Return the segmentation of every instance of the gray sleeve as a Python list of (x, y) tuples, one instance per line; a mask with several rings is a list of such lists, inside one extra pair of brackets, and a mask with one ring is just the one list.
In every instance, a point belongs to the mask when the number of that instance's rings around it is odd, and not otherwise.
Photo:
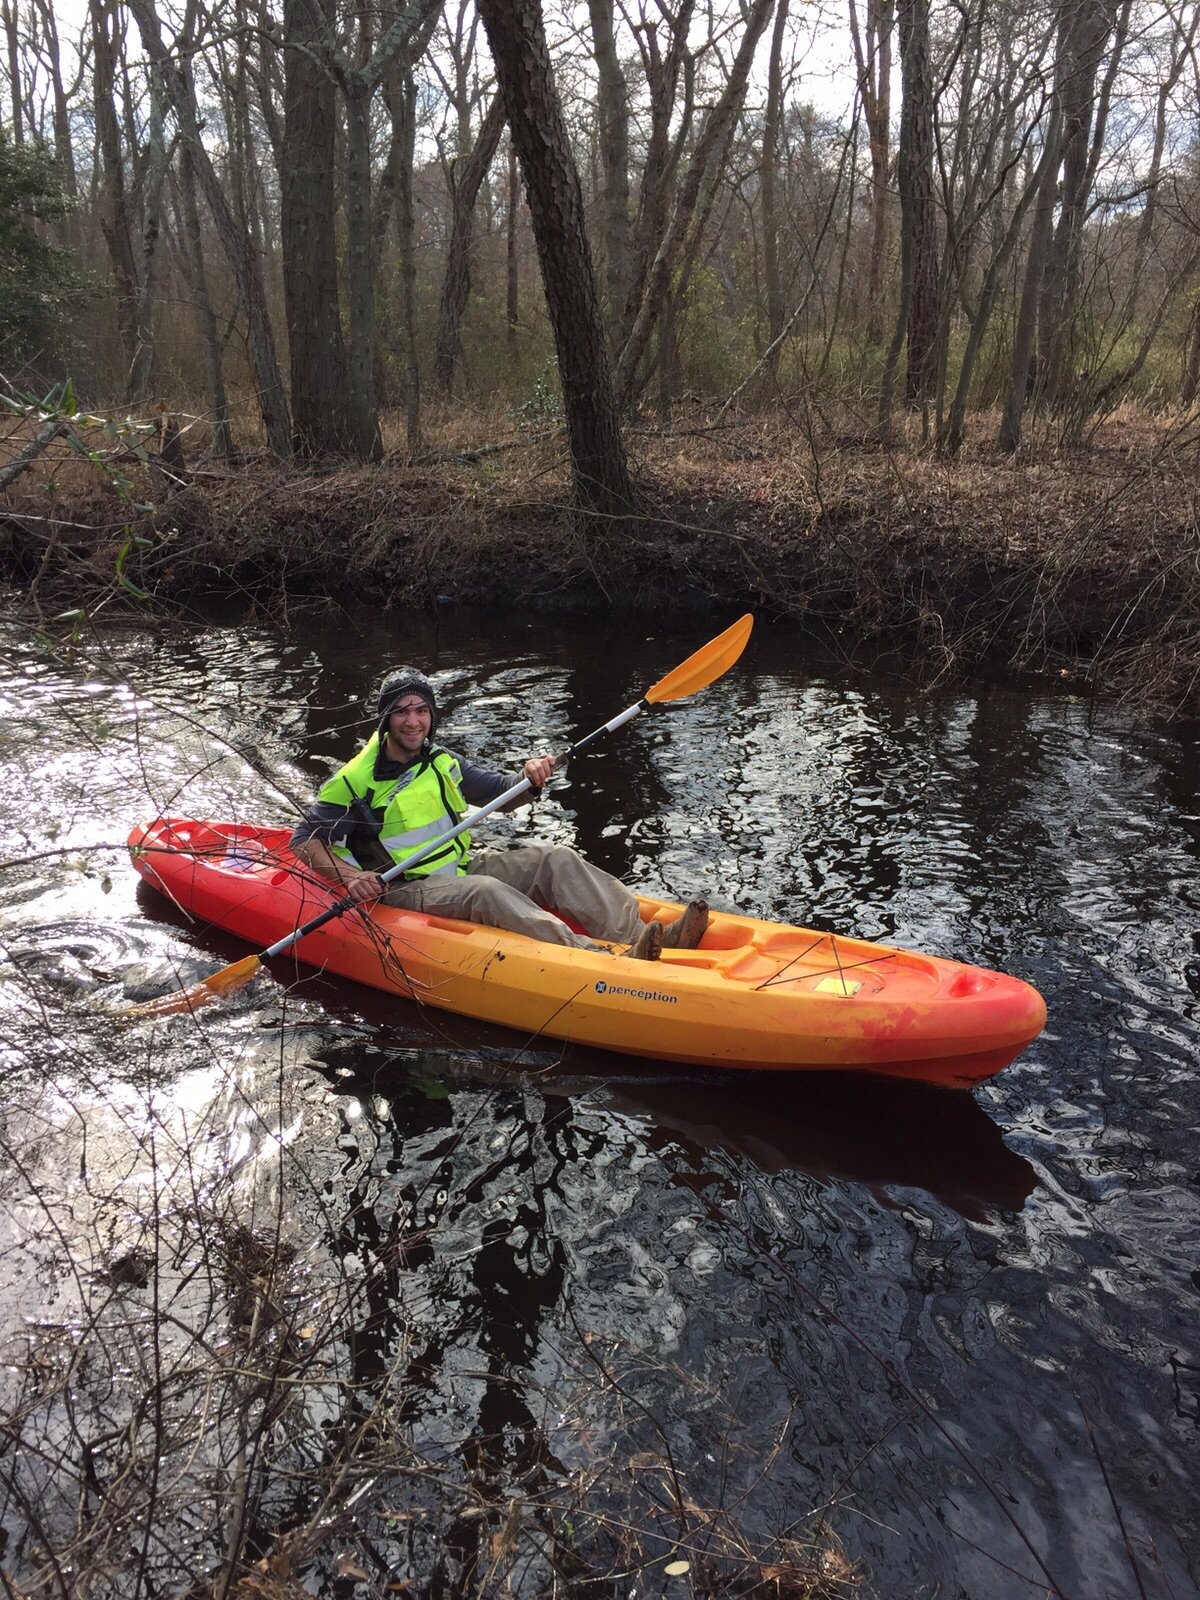
[(481, 767), (457, 756), (462, 776), (461, 790), (464, 798), (473, 806), (485, 805), (519, 781), (519, 775), (508, 775)]
[(353, 816), (353, 808), (327, 802), (315, 801), (308, 807), (292, 832), (290, 844), (293, 849), (311, 839), (316, 839), (327, 845), (334, 843), (346, 843), (352, 827), (357, 819)]

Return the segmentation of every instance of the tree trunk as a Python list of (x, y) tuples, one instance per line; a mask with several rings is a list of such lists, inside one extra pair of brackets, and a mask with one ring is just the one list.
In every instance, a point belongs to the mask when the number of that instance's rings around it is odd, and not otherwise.
[(627, 516), (637, 504), (618, 421), (593, 265), (585, 230), (582, 192), (555, 86), (538, 0), (480, 0), (479, 8), (489, 40), (509, 125), (520, 158), (556, 346), (573, 472), (576, 503), (584, 511), (612, 518)]
[(351, 452), (360, 459), (379, 459), (383, 453), (374, 388), (375, 321), (372, 271), (370, 109), (373, 85), (358, 72), (343, 78), (343, 94), (346, 111), (346, 154), (344, 178), (347, 295), (349, 316), (349, 381), (351, 404)]
[(285, 45), (284, 146), (287, 155), (280, 177), (283, 280), (291, 381), (293, 448), (303, 458), (353, 453), (357, 437), (340, 316), (335, 231), (336, 199), (334, 177), (335, 84), (321, 57), (328, 47), (332, 18), (328, 0), (287, 0), (284, 12)]
[[(436, 0), (436, 4), (427, 10), (421, 8), (411, 32), (384, 62), (368, 63), (378, 77), (391, 124), (388, 152), (372, 205), (371, 216), (374, 273), (377, 281), (385, 242), (404, 179), (404, 164), (407, 159), (410, 188), (415, 127), (410, 131), (411, 115), (405, 104), (405, 84), (411, 81), (411, 70), (405, 70), (403, 63), (416, 61), (424, 54), (436, 25), (441, 0)], [(398, 225), (397, 233), (403, 235), (403, 228)]]
[(1015, 452), (1019, 445), (1037, 327), (1037, 316), (1052, 229), (1058, 166), (1061, 152), (1060, 115), (1057, 98), (1047, 132), (1042, 179), (1038, 186), (1034, 217), (1013, 343), (1008, 392), (998, 437), (998, 447), (1009, 454)]
[[(265, 186), (262, 179), (260, 145), (251, 116), (251, 79), (250, 54), (254, 36), (246, 0), (234, 0), (232, 36), (233, 58), (232, 70), (225, 65), (225, 49), (221, 48), (221, 71), (216, 79), (221, 97), (222, 119), (227, 134), (221, 154), (222, 177), (235, 214), (248, 239), (255, 260), (261, 263), (260, 273), (265, 278), (275, 254), (276, 228), (264, 225), (261, 197)], [(286, 154), (280, 170), (287, 166)], [(200, 0), (192, 0), (193, 8)]]
[(413, 189), (413, 171), (416, 131), (416, 88), (410, 62), (406, 58), (399, 63), (397, 101), (393, 108), (393, 117), (398, 117), (401, 131), (397, 197), (397, 221), (399, 240), (402, 320), (406, 379), (405, 392), (406, 440), (409, 457), (415, 458), (422, 446), (420, 379), (416, 329), (415, 211)]
[(769, 392), (776, 388), (780, 343), (785, 315), (784, 300), (779, 258), (778, 165), (783, 106), (782, 49), (788, 14), (788, 0), (779, 0), (768, 63), (768, 79), (760, 164), (760, 186), (763, 242), (763, 271), (768, 353), (764, 366), (765, 386)]
[(39, 0), (39, 10), (46, 40), (53, 106), (54, 143), (55, 157), (63, 173), (65, 191), (73, 200), (78, 194), (78, 182), (71, 134), (70, 111), (61, 71), (61, 50), (52, 0)]
[[(395, 177), (400, 190), (402, 238), (409, 237), (415, 95), (412, 85), (412, 64), (426, 46), (443, 0), (410, 0), (390, 10), (377, 42), (373, 40), (374, 15), (369, 10), (358, 13), (358, 61), (352, 66), (331, 48), (328, 59), (342, 92), (346, 115), (344, 206), (349, 339), (349, 378), (353, 431), (353, 453), (364, 459), (379, 459), (383, 452), (375, 394), (374, 232), (372, 222), (371, 151), (371, 104), (374, 94), (398, 65), (401, 84), (399, 95), (406, 121)], [(414, 452), (419, 442), (415, 351), (409, 336), (409, 446)], [(411, 289), (405, 287), (405, 327), (412, 326)]]
[(19, 147), (23, 144), (25, 131), (21, 97), (22, 69), (20, 46), (18, 9), (19, 0), (0, 0), (0, 11), (6, 36), (11, 100), (11, 127), (14, 144)]
[(144, 189), (141, 287), (137, 305), (137, 335), (134, 356), (128, 374), (128, 398), (133, 405), (144, 406), (148, 400), (153, 372), (156, 322), (161, 272), (160, 236), (163, 223), (163, 194), (168, 163), (164, 134), (164, 94), (160, 70), (152, 66), (149, 73), (149, 106), (147, 126), (147, 163)]
[(865, 45), (860, 33), (854, 0), (850, 0), (849, 17), (859, 85), (867, 125), (871, 165), (871, 225), (867, 280), (867, 337), (874, 346), (882, 343), (884, 323), (883, 308), (890, 229), (889, 189), (891, 53), (894, 22), (894, 0), (867, 0)]
[(249, 0), (247, 17), (244, 27), (249, 43), (256, 47), (253, 58), (247, 49), (247, 70), (254, 86), (254, 102), (264, 130), (272, 164), (278, 173), (286, 163), (283, 107), (286, 93), (284, 52), (275, 43), (274, 29), (276, 25), (270, 0)]
[(400, 184), (400, 175), (404, 142), (404, 114), (401, 102), (401, 88), (400, 69), (393, 59), (382, 78), (382, 92), (390, 123), (390, 134), (387, 153), (375, 190), (372, 206), (373, 258), (375, 266), (375, 282), (379, 283), (387, 237), (392, 227)]
[(939, 308), (937, 212), (934, 197), (934, 175), (932, 83), (930, 74), (928, 0), (900, 0), (898, 11), (903, 86), (899, 152), (899, 182), (901, 202), (901, 224), (907, 236), (911, 267), (907, 322), (906, 400), (910, 406), (924, 406), (936, 396)]
[(1056, 160), (1053, 137), (1049, 137), (1043, 148), (1040, 160), (1015, 204), (1005, 233), (988, 266), (970, 325), (956, 389), (945, 424), (939, 431), (938, 447), (941, 452), (952, 457), (958, 455), (965, 438), (966, 411), (973, 373), (999, 292), (1003, 273), (1018, 241), (1024, 217), (1033, 198), (1042, 191), (1048, 170)]
[(138, 284), (128, 200), (125, 187), (124, 162), (115, 99), (116, 88), (115, 49), (109, 30), (109, 14), (105, 0), (91, 0), (94, 108), (103, 187), (100, 225), (109, 254), (116, 295), (116, 308), (126, 376), (133, 364), (137, 343)]
[(228, 404), (224, 382), (221, 343), (208, 285), (196, 191), (194, 165), (190, 148), (186, 144), (181, 152), (180, 171), (181, 206), (192, 289), (200, 322), (208, 385), (214, 458), (228, 462), (234, 455)]
[(518, 363), (519, 296), (519, 261), (517, 243), (517, 227), (519, 204), (519, 176), (516, 146), (510, 136), (508, 148), (508, 198), (506, 220), (506, 340), (510, 365), (514, 370)]
[(1096, 82), (1103, 50), (1109, 31), (1111, 12), (1107, 0), (1064, 0), (1056, 79), (1061, 108), (1061, 147), (1062, 172), (1057, 223), (1048, 241), (1039, 315), (1038, 341), (1042, 391), (1050, 405), (1057, 405), (1073, 383), (1082, 242), (1092, 178), (1090, 154), (1092, 122), (1096, 111)]
[(477, 195), (495, 154), (504, 125), (503, 97), (497, 92), (491, 103), (465, 165), (455, 184), (452, 200), (452, 219), (446, 266), (440, 303), (433, 373), (436, 389), (447, 395), (452, 391), (455, 373), (461, 355), (460, 330), (470, 291), (470, 254)]
[(627, 86), (616, 49), (613, 24), (613, 0), (588, 0), (594, 54), (598, 76), (598, 119), (599, 149), (603, 179), (603, 226), (606, 310), (610, 327), (615, 328), (624, 308), (629, 281), (630, 233), (629, 200), (629, 110)]
[(900, 278), (898, 306), (891, 339), (885, 357), (881, 380), (877, 424), (878, 437), (884, 442), (891, 441), (892, 409), (896, 378), (908, 322), (911, 299), (912, 255), (909, 231), (902, 222), (900, 244)]

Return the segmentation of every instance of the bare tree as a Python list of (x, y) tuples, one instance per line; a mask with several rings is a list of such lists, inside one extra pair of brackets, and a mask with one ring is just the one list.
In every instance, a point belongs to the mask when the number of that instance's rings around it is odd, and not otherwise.
[(415, 213), (413, 193), (413, 174), (416, 132), (416, 85), (408, 54), (394, 64), (394, 71), (387, 78), (393, 85), (391, 105), (393, 120), (399, 143), (397, 214), (400, 249), (400, 266), (405, 379), (406, 439), (410, 455), (415, 455), (421, 446), (420, 373), (417, 346), (416, 307)]
[(967, 406), (976, 363), (995, 308), (1005, 270), (1018, 242), (1027, 210), (1036, 197), (1042, 194), (1056, 155), (1057, 143), (1051, 136), (1044, 141), (1040, 159), (1033, 168), (1017, 198), (1005, 229), (991, 255), (976, 300), (970, 305), (963, 293), (968, 319), (968, 332), (955, 393), (947, 416), (939, 430), (938, 445), (945, 454), (953, 456), (960, 450), (965, 438)]
[(1061, 108), (1056, 95), (1045, 137), (1045, 148), (1033, 197), (1033, 219), (1014, 333), (1007, 391), (998, 438), (999, 448), (1008, 453), (1015, 452), (1019, 446), (1037, 328), (1038, 304), (1050, 246), (1057, 170), (1061, 151)]
[(871, 226), (868, 253), (866, 334), (872, 343), (880, 344), (883, 337), (883, 299), (890, 238), (890, 169), (892, 36), (894, 29), (894, 0), (866, 0), (865, 28), (860, 26), (855, 0), (849, 0), (849, 23), (864, 117), (867, 125), (871, 165)]
[(938, 225), (934, 191), (933, 98), (929, 48), (929, 0), (899, 0), (898, 13), (903, 90), (899, 150), (899, 175), (902, 239), (902, 290), (906, 312), (907, 362), (905, 393), (908, 404), (925, 406), (936, 394), (936, 352), (939, 321)]
[(164, 95), (161, 73), (153, 68), (149, 74), (149, 88), (142, 232), (142, 266), (136, 312), (136, 341), (128, 377), (128, 395), (133, 404), (144, 405), (149, 396), (154, 365), (156, 323), (162, 272), (162, 232), (164, 225), (164, 194), (169, 156), (165, 142), (164, 119)]
[(22, 87), (24, 72), (19, 26), (19, 0), (0, 0), (0, 20), (4, 28), (7, 48), (11, 110), (10, 125), (15, 145), (23, 144), (25, 136), (25, 122), (22, 97)]
[(389, 20), (377, 41), (373, 38), (371, 13), (359, 13), (357, 58), (352, 61), (330, 37), (323, 58), (341, 90), (346, 132), (343, 205), (346, 235), (346, 278), (349, 330), (349, 380), (356, 425), (356, 452), (366, 458), (382, 454), (375, 391), (375, 315), (371, 207), (371, 106), (394, 61), (403, 81), (410, 76), (414, 59), (427, 42), (443, 0), (410, 0), (388, 13)]
[(1190, 228), (1179, 259), (1166, 267), (1165, 276), (1149, 314), (1144, 314), (1146, 283), (1160, 212), (1164, 160), (1172, 98), (1188, 64), (1196, 68), (1196, 41), (1200, 23), (1200, 8), (1193, 6), (1171, 16), (1172, 28), (1159, 70), (1161, 75), (1155, 96), (1151, 155), (1141, 187), (1145, 197), (1136, 230), (1124, 301), (1106, 340), (1111, 351), (1141, 318), (1141, 336), (1132, 358), (1121, 362), (1101, 382), (1095, 373), (1076, 386), (1070, 414), (1070, 435), (1077, 438), (1089, 416), (1111, 408), (1143, 370), (1158, 335), (1178, 296), (1190, 281), (1198, 261), (1195, 231)]
[(576, 502), (582, 510), (610, 518), (627, 516), (637, 502), (619, 426), (592, 259), (585, 228), (582, 191), (552, 73), (548, 46), (538, 0), (480, 0), (480, 11), (488, 37), (511, 133), (520, 159), (555, 342), (567, 424)]
[[(381, 452), (380, 403), (402, 389), (409, 452), (420, 449), (422, 378), (466, 398), (485, 375), (463, 344), (467, 314), (489, 349), (539, 358), (552, 329), (570, 407), (607, 393), (587, 348), (590, 284), (601, 305), (609, 380), (622, 416), (655, 390), (664, 417), (683, 385), (767, 399), (790, 339), (810, 381), (837, 384), (849, 310), (856, 340), (888, 339), (879, 414), (904, 392), (948, 455), (961, 449), (973, 405), (1002, 401), (1004, 448), (1013, 449), (1043, 406), (1068, 439), (1126, 395), (1162, 378), (1154, 359), (1174, 338), (1185, 396), (1200, 391), (1200, 328), (1186, 320), (1197, 279), (1194, 183), (1186, 131), (1196, 87), (1200, 9), (1187, 0), (1056, 0), (1024, 12), (1014, 1), (846, 0), (848, 62), (858, 96), (842, 119), (807, 116), (795, 50), (809, 17), (782, 0), (597, 0), (563, 11), (554, 60), (561, 146), (538, 155), (543, 106), (526, 107), (534, 145), (515, 140), (535, 212), (549, 323), (542, 319), (539, 288), (521, 283), (525, 237), (519, 181), (495, 161), (502, 129), (473, 0), (400, 0), (399, 9), (304, 0), (181, 0), (182, 23), (150, 0), (87, 0), (77, 68), (54, 0), (0, 0), (7, 87), (0, 111), (8, 137), (52, 141), (77, 204), (73, 220), (48, 225), (112, 280), (76, 377), (146, 400), (168, 370), (203, 389), (224, 438), (231, 390), (250, 373), (273, 450), (372, 457)], [(582, 477), (629, 485), (615, 426), (576, 419), (571, 445)], [(271, 335), (288, 327), (290, 401), (279, 378)], [(531, 0), (503, 19), (510, 37), (541, 17)], [(131, 16), (144, 31), (144, 58), (124, 34)], [(196, 321), (162, 316), (168, 304), (194, 305)], [(436, 139), (446, 195), (420, 134)], [(889, 90), (898, 55), (904, 104)], [(550, 197), (534, 196), (535, 166)]]
[[(1128, 31), (1132, 0), (1124, 0), (1117, 12), (1109, 0), (1065, 0), (1059, 43), (1060, 58), (1059, 95), (1061, 111), (1062, 171), (1057, 220), (1048, 242), (1039, 309), (1040, 388), (1051, 404), (1058, 404), (1074, 380), (1075, 333), (1080, 283), (1080, 254), (1090, 195), (1103, 142), (1112, 91)], [(1115, 38), (1102, 88), (1097, 98), (1097, 79), (1106, 48), (1115, 28)]]
[(187, 269), (200, 326), (208, 389), (212, 430), (213, 454), (218, 460), (230, 460), (235, 456), (229, 408), (224, 379), (222, 345), (209, 288), (191, 148), (184, 146), (179, 165), (180, 210), (182, 217)]
[[(649, 93), (649, 125), (644, 154), (633, 237), (631, 272), (621, 325), (623, 338), (627, 340), (645, 296), (646, 286), (666, 224), (676, 171), (691, 135), (694, 106), (694, 60), (688, 41), (696, 0), (680, 0), (674, 12), (664, 9), (661, 18), (644, 13), (635, 27)], [(659, 38), (660, 20), (667, 24), (665, 50)]]
[(117, 322), (125, 368), (124, 378), (127, 386), (137, 347), (139, 286), (133, 242), (133, 227), (126, 183), (126, 161), (117, 109), (117, 56), (120, 38), (115, 0), (90, 0), (93, 59), (93, 102), (102, 192), (100, 225), (108, 252), (116, 297)]
[(284, 293), (287, 318), (294, 449), (303, 456), (369, 453), (372, 440), (363, 437), (371, 422), (355, 414), (341, 324), (335, 230), (335, 84), (321, 57), (334, 21), (334, 0), (286, 0), (284, 11), (285, 75), (285, 160), (280, 171)]
[(598, 73), (597, 128), (603, 185), (602, 204), (602, 233), (607, 307), (610, 325), (617, 326), (625, 303), (629, 282), (631, 242), (629, 160), (629, 99), (625, 76), (619, 60), (614, 29), (613, 0), (587, 0), (594, 56)]
[(291, 456), (291, 443), (288, 407), (276, 356), (275, 345), (258, 258), (232, 210), (203, 141), (193, 85), (183, 51), (177, 61), (164, 42), (153, 0), (126, 0), (137, 22), (147, 53), (163, 75), (164, 88), (178, 124), (181, 138), (188, 144), (197, 175), (242, 296), (248, 317), (250, 353), (268, 447), (279, 457)]
[[(1005, 274), (1023, 236), (1024, 221), (1053, 156), (1044, 142), (1049, 105), (1044, 86), (1044, 65), (1054, 34), (1053, 21), (1035, 32), (1006, 24), (1008, 18), (996, 19), (987, 0), (972, 0), (958, 9), (958, 32), (951, 38), (948, 64), (938, 95), (939, 112), (934, 121), (945, 235), (940, 281), (941, 316), (939, 329), (937, 446), (943, 453), (956, 455), (965, 437), (966, 414), (975, 368), (1003, 288)], [(951, 325), (955, 316), (967, 322), (967, 336), (948, 414), (944, 406)]]
[(779, 0), (768, 60), (768, 89), (763, 125), (760, 165), (760, 189), (762, 216), (762, 245), (767, 351), (765, 374), (770, 386), (774, 387), (785, 315), (783, 286), (779, 259), (780, 227), (778, 200), (778, 165), (784, 94), (782, 59), (788, 12), (788, 0)]
[(519, 168), (515, 143), (510, 138), (508, 144), (507, 179), (507, 193), (505, 227), (506, 246), (505, 303), (506, 337), (510, 366), (515, 366), (517, 355), (517, 335), (520, 319), (520, 282), (517, 240), (517, 223), (520, 198)]
[(54, 133), (53, 144), (56, 160), (62, 172), (65, 191), (73, 200), (78, 194), (78, 183), (69, 108), (78, 93), (84, 69), (82, 59), (77, 70), (76, 81), (68, 88), (63, 77), (61, 47), (53, 0), (34, 0), (34, 16), (38, 19), (42, 45), (38, 53), (38, 71), (49, 79)]
[(439, 311), (433, 371), (435, 385), (445, 394), (450, 394), (461, 353), (460, 329), (470, 292), (470, 257), (476, 201), (481, 186), (496, 152), (504, 126), (505, 116), (503, 97), (497, 92), (493, 97), (466, 162), (458, 176), (451, 170), (451, 227)]
[(616, 390), (623, 408), (631, 403), (644, 376), (641, 370), (649, 342), (668, 299), (672, 276), (684, 262), (693, 258), (700, 239), (702, 223), (711, 199), (714, 176), (742, 106), (756, 49), (773, 11), (775, 0), (750, 0), (744, 28), (723, 88), (705, 119), (688, 167), (680, 182), (670, 217), (646, 278), (641, 300), (618, 359), (616, 373)]
[[(1018, 449), (1039, 336), (1043, 375), (1050, 374), (1057, 387), (1070, 345), (1070, 334), (1051, 319), (1074, 318), (1078, 270), (1078, 251), (1085, 193), (1091, 182), (1090, 129), (1095, 107), (1095, 86), (1110, 17), (1096, 0), (1061, 0), (1057, 10), (1053, 103), (1046, 139), (1048, 149), (1037, 193), (1014, 334), (1008, 386), (998, 439), (999, 448), (1010, 453)], [(1059, 170), (1064, 164), (1062, 206), (1056, 227), (1055, 213), (1059, 200)]]

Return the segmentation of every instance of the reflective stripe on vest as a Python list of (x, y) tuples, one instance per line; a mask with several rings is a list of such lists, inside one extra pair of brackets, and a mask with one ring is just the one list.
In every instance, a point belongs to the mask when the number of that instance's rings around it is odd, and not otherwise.
[[(442, 748), (434, 746), (428, 757), (396, 778), (376, 779), (374, 769), (379, 743), (375, 733), (364, 748), (320, 789), (318, 800), (349, 807), (362, 800), (381, 824), (380, 840), (398, 865), (457, 824), (469, 807), (461, 791), (461, 770), (456, 759)], [(470, 833), (465, 830), (435, 855), (411, 869), (414, 877), (465, 873), (470, 851)], [(338, 843), (328, 846), (334, 855), (358, 865), (348, 845)]]

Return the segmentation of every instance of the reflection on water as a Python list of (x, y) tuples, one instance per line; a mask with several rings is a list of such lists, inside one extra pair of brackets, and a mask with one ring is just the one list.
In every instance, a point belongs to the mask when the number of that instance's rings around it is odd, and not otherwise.
[[(680, 1172), (688, 1165), (699, 1183), (716, 1172), (710, 1157), (717, 1155), (773, 1175), (798, 1170), (821, 1182), (844, 1180), (863, 1185), (887, 1205), (889, 1189), (924, 1190), (965, 1217), (981, 1221), (994, 1211), (1019, 1211), (1038, 1182), (1033, 1166), (1007, 1146), (998, 1127), (971, 1095), (945, 1092), (930, 1086), (831, 1074), (722, 1073), (664, 1069), (658, 1062), (632, 1069), (628, 1059), (580, 1049), (546, 1050), (539, 1070), (525, 1058), (513, 1072), (512, 1053), (495, 1046), (491, 1063), (473, 1053), (465, 1075), (469, 1082), (519, 1083), (544, 1098), (596, 1098), (603, 1083), (601, 1103), (627, 1123), (638, 1125), (649, 1146), (669, 1151)], [(348, 1047), (328, 1047), (320, 1053), (343, 1092), (371, 1092), (409, 1080), (417, 1063), (444, 1078), (462, 1068), (429, 1050), (393, 1052), (360, 1042)], [(458, 1023), (463, 1035), (478, 1040), (483, 1030)]]
[[(397, 1425), (425, 1460), (449, 1461), (476, 1487), (564, 1483), (605, 1452), (669, 1451), (695, 1505), (736, 1504), (748, 1535), (764, 1538), (823, 1509), (880, 1594), (1006, 1597), (1030, 1584), (1085, 1598), (1136, 1592), (1129, 1553), (1148, 1594), (1197, 1593), (1198, 1256), (1196, 939), (1200, 936), (1196, 730), (1141, 727), (1084, 707), (996, 689), (915, 696), (891, 680), (804, 655), (794, 634), (760, 627), (743, 665), (702, 697), (649, 715), (578, 761), (542, 807), (495, 823), (497, 835), (568, 840), (634, 884), (996, 965), (1036, 983), (1051, 1007), (1048, 1032), (1020, 1061), (970, 1096), (869, 1079), (680, 1073), (513, 1037), (279, 964), (249, 992), (194, 1019), (118, 1028), (109, 1013), (136, 963), (233, 960), (245, 946), (193, 928), (105, 850), (152, 810), (284, 821), (354, 739), (380, 668), (405, 659), (426, 664), (446, 701), (446, 741), (497, 764), (566, 745), (628, 704), (697, 642), (615, 623), (561, 628), (372, 613), (295, 638), (247, 627), (100, 642), (65, 660), (13, 635), (0, 688), (6, 787), (0, 886), (0, 1037), (11, 1103), (4, 1119), (6, 1345), (32, 1320), (67, 1322), (148, 1245), (130, 1220), (150, 1192), (180, 1235), (178, 1306), (189, 1306), (187, 1219), (201, 1212), (280, 1224), (295, 1243), (297, 1326), (316, 1321), (329, 1285), (354, 1285), (327, 1390), (311, 1402), (312, 1438), (351, 1437), (369, 1396), (396, 1385)], [(396, 1485), (381, 1481), (359, 1503), (374, 1551), (399, 1575), (458, 1583), (493, 1535), (465, 1516), (438, 1550), (394, 1519)], [(312, 1511), (286, 1472), (265, 1491), (260, 1514), (282, 1527)], [(601, 1361), (620, 1369), (622, 1407), (582, 1398)]]

